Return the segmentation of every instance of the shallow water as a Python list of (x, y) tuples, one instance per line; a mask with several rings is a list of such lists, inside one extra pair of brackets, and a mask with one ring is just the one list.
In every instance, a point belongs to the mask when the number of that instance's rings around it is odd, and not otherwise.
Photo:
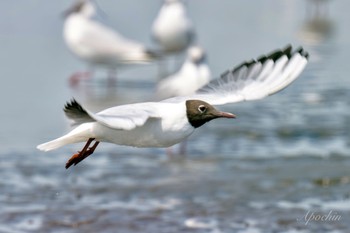
[[(317, 15), (312, 1), (256, 1), (256, 5), (243, 1), (187, 1), (189, 11), (195, 22), (200, 43), (207, 51), (212, 72), (216, 76), (236, 64), (290, 43), (304, 46), (310, 53), (310, 63), (299, 79), (291, 86), (276, 95), (260, 101), (221, 106), (220, 109), (233, 112), (239, 117), (235, 120), (217, 120), (199, 129), (188, 141), (187, 158), (168, 158), (163, 149), (138, 149), (101, 143), (94, 155), (69, 171), (64, 169), (65, 161), (83, 145), (71, 145), (49, 153), (36, 151), (35, 145), (60, 136), (70, 129), (62, 111), (63, 104), (74, 96), (90, 109), (96, 111), (110, 106), (150, 99), (157, 78), (157, 64), (126, 67), (118, 72), (118, 82), (116, 87), (108, 89), (104, 70), (99, 70), (94, 81), (84, 83), (76, 89), (69, 88), (67, 79), (74, 71), (86, 69), (85, 65), (68, 52), (61, 38), (62, 20), (58, 17), (71, 1), (61, 1), (49, 4), (43, 0), (32, 0), (18, 5), (14, 1), (1, 3), (0, 45), (1, 49), (0, 57), (2, 82), (0, 94), (1, 113), (0, 182), (0, 232), (238, 232), (334, 232), (349, 232), (350, 226), (350, 147), (350, 97), (350, 81), (347, 71), (350, 35), (348, 29), (349, 15), (346, 10), (350, 3), (344, 0), (332, 1)], [(117, 1), (99, 1), (99, 5), (112, 25), (122, 32), (151, 46), (149, 29), (161, 1)], [(129, 21), (130, 12), (138, 16)]]

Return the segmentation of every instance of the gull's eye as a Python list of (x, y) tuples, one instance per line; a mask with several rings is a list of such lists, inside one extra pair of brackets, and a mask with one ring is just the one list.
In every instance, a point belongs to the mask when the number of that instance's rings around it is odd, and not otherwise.
[(208, 108), (204, 105), (200, 105), (198, 108), (198, 109), (200, 113), (204, 113), (207, 109)]

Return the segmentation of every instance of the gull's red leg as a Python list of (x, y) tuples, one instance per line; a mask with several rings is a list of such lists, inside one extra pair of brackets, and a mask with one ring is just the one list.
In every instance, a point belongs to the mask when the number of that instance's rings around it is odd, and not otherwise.
[(93, 154), (94, 150), (95, 150), (99, 143), (99, 141), (96, 141), (93, 146), (87, 149), (85, 153), (74, 162), (74, 166), (87, 157), (92, 154)]
[[(90, 148), (89, 147), (91, 143), (95, 138), (89, 138), (82, 150), (75, 154), (70, 158), (66, 164), (65, 168), (67, 169), (72, 165), (74, 164), (75, 165), (81, 161), (88, 156), (91, 155), (97, 146), (99, 142), (96, 142), (92, 148)], [(93, 148), (92, 152), (89, 151)]]
[(71, 87), (77, 87), (81, 80), (82, 82), (83, 78), (85, 80), (90, 79), (92, 77), (93, 73), (94, 72), (88, 71), (84, 72), (76, 72), (72, 74), (69, 78), (69, 83)]

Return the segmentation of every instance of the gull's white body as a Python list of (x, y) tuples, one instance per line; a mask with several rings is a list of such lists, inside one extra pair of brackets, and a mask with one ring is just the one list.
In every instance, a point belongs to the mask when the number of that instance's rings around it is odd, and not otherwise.
[[(187, 58), (182, 66), (179, 71), (174, 74), (163, 79), (158, 83), (156, 90), (156, 96), (161, 99), (178, 96), (184, 96), (193, 94), (199, 89), (209, 82), (211, 78), (211, 72), (209, 67), (205, 59), (205, 55), (203, 50), (198, 47), (193, 47), (189, 49)], [(196, 62), (196, 60), (201, 60), (200, 62)]]
[(152, 29), (152, 34), (154, 39), (158, 42), (162, 49), (166, 52), (178, 52), (183, 50), (187, 48), (193, 40), (194, 34), (194, 30), (191, 22), (186, 13), (185, 5), (179, 0), (165, 0), (163, 5), (158, 15), (153, 24)]
[[(89, 122), (83, 123), (66, 135), (48, 143), (37, 147), (46, 151), (54, 149), (66, 144), (84, 142), (90, 138), (94, 138), (98, 141), (108, 142), (123, 145), (138, 147), (168, 147), (178, 143), (193, 133), (195, 128), (189, 124), (186, 115), (185, 103), (181, 104), (167, 103), (159, 103), (152, 102), (148, 103), (144, 103), (128, 105), (124, 105), (110, 108), (96, 114), (88, 113), (97, 118), (100, 117), (102, 121)], [(122, 118), (114, 120), (107, 117), (111, 114), (117, 114), (119, 113), (130, 114), (129, 118)], [(104, 121), (109, 122), (107, 126)]]
[(148, 61), (152, 59), (146, 51), (145, 47), (141, 44), (125, 38), (117, 32), (98, 21), (96, 17), (94, 5), (90, 1), (85, 1), (84, 6), (81, 11), (69, 14), (65, 20), (63, 32), (64, 39), (68, 47), (76, 56), (90, 64), (96, 65), (102, 65), (114, 68), (123, 63), (140, 63)]
[(110, 142), (115, 144), (142, 147), (168, 147), (180, 142), (193, 133), (194, 128), (189, 121), (186, 110), (186, 100), (200, 100), (212, 105), (220, 105), (250, 100), (262, 99), (283, 89), (295, 80), (303, 70), (307, 64), (308, 54), (301, 49), (293, 52), (291, 46), (283, 50), (279, 50), (267, 56), (243, 64), (225, 73), (219, 78), (212, 81), (193, 95), (172, 98), (164, 100), (160, 102), (149, 102), (126, 105), (119, 106), (107, 109), (96, 114), (90, 112), (84, 109), (78, 104), (73, 108), (66, 110), (66, 116), (73, 120), (77, 127), (69, 133), (64, 136), (49, 142), (39, 145), (37, 148), (45, 151), (52, 150), (67, 144), (86, 141), (90, 138), (95, 138), (96, 141)]

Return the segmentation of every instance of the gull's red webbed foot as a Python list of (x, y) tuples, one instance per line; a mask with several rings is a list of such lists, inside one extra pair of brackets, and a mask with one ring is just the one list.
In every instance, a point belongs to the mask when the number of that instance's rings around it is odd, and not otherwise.
[(76, 165), (83, 160), (93, 153), (97, 146), (98, 146), (99, 142), (100, 141), (96, 141), (94, 145), (93, 146), (89, 148), (89, 146), (94, 139), (95, 138), (90, 138), (87, 142), (82, 150), (82, 151), (79, 152), (75, 154), (70, 158), (66, 164), (65, 168), (67, 169), (72, 165)]

